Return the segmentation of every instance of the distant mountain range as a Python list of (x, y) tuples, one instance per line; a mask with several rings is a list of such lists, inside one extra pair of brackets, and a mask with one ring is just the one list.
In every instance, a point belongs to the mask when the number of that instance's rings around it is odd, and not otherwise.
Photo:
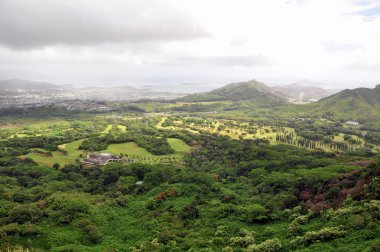
[[(274, 105), (280, 105), (275, 108), (282, 112), (282, 108), (290, 112), (304, 116), (318, 116), (343, 120), (369, 121), (380, 120), (380, 84), (373, 89), (367, 88), (359, 88), (351, 90), (347, 89), (332, 95), (326, 89), (310, 86), (302, 86), (298, 84), (293, 84), (279, 88), (272, 88), (262, 83), (255, 80), (245, 82), (233, 83), (209, 92), (189, 95), (179, 99), (182, 101), (189, 102), (232, 101), (248, 101), (253, 102), (260, 107), (266, 107)], [(304, 98), (317, 99), (321, 98), (319, 101), (303, 105), (281, 106), (287, 104), (286, 98), (290, 98), (292, 93), (296, 94), (291, 97), (296, 100), (300, 91), (304, 91)], [(337, 92), (335, 90), (330, 92)]]
[(327, 89), (317, 86), (319, 83), (304, 80), (299, 82), (287, 85), (281, 86), (277, 86), (273, 87), (273, 89), (280, 93), (284, 94), (287, 98), (294, 100), (298, 100), (302, 95), (303, 101), (314, 100), (318, 100), (325, 97), (332, 95), (340, 91), (341, 90), (335, 89)]
[(288, 85), (271, 87), (255, 80), (250, 80), (252, 81), (244, 82), (232, 83), (209, 92), (189, 95), (183, 98), (184, 101), (217, 101), (230, 100), (234, 101), (241, 100), (264, 100), (269, 98), (271, 100), (284, 100), (286, 99), (296, 101), (298, 100), (302, 92), (303, 101), (307, 101), (313, 99), (318, 100), (336, 93), (340, 90), (326, 89), (312, 85), (317, 83), (306, 81), (302, 81)]
[(33, 90), (42, 90), (57, 89), (60, 87), (59, 86), (44, 82), (39, 82), (23, 80), (15, 79), (11, 79), (9, 80), (1, 80), (0, 83), (0, 90), (7, 90), (11, 91), (22, 90), (28, 91)]

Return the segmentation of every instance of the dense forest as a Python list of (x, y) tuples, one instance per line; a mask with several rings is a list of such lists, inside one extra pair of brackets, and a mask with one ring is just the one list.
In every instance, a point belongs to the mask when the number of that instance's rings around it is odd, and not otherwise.
[[(191, 117), (144, 117), (129, 115), (125, 119), (94, 116), (79, 117), (75, 115), (55, 123), (37, 123), (38, 127), (26, 126), (21, 130), (31, 135), (24, 136), (12, 129), (4, 130), (0, 151), (0, 186), (1, 192), (0, 223), (1, 246), (4, 250), (57, 251), (343, 251), (378, 251), (380, 227), (380, 157), (375, 151), (327, 150), (291, 144), (281, 140), (291, 123), (283, 121), (272, 127), (266, 127), (267, 121), (246, 123)], [(346, 129), (338, 124), (327, 132), (325, 127), (312, 128), (317, 124), (293, 122), (294, 131), (287, 133), (309, 141), (330, 141), (339, 131), (347, 145), (357, 138), (355, 129)], [(80, 160), (90, 153), (113, 151), (123, 158), (128, 157), (128, 162), (113, 162), (103, 166), (84, 166)], [(20, 123), (29, 118), (8, 119)], [(273, 139), (252, 134), (278, 137)]]

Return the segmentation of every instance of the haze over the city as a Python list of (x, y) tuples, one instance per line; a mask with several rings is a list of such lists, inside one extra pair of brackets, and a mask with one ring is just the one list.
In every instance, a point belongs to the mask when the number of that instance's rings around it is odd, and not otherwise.
[(224, 0), (192, 1), (158, 0), (113, 0), (109, 1), (91, 0), (67, 0), (63, 1), (41, 0), (0, 0), (0, 79), (14, 78), (74, 85), (152, 85), (158, 87), (181, 83), (196, 84), (199, 90), (231, 82), (256, 79), (271, 85), (292, 83), (306, 78), (329, 88), (352, 88), (360, 86), (373, 87), (380, 82), (380, 0), (272, 0), (262, 1), (242, 0), (230, 1)]

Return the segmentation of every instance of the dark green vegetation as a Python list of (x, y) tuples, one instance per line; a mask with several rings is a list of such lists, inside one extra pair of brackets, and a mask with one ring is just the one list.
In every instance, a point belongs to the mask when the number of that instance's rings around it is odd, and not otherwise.
[(373, 89), (367, 88), (359, 88), (352, 90), (344, 90), (332, 96), (321, 99), (318, 103), (310, 104), (310, 108), (317, 113), (333, 118), (337, 119), (346, 120), (351, 120), (363, 122), (379, 121), (380, 117), (380, 84)]
[[(37, 251), (264, 251), (380, 251), (380, 160), (379, 149), (380, 137), (379, 122), (376, 118), (360, 121), (360, 125), (350, 125), (334, 114), (323, 116), (309, 112), (319, 109), (317, 104), (324, 104), (330, 99), (338, 99), (339, 94), (314, 104), (302, 105), (289, 104), (256, 82), (234, 84), (212, 92), (212, 101), (204, 99), (175, 102), (143, 102), (121, 106), (121, 111), (104, 114), (94, 114), (66, 111), (61, 115), (52, 107), (37, 110), (39, 115), (2, 117), (0, 148), (0, 243), (2, 250), (16, 251), (21, 248)], [(111, 162), (103, 166), (96, 165), (88, 166), (81, 162), (88, 154), (104, 152), (120, 156), (120, 162)], [(367, 101), (369, 105), (375, 106), (376, 97)], [(347, 120), (356, 120), (347, 114)], [(235, 88), (242, 88), (243, 94)], [(124, 109), (132, 107), (133, 111)]]

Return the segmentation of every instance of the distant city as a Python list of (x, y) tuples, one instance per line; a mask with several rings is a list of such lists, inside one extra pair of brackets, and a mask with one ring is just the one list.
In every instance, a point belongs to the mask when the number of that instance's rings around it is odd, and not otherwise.
[[(25, 80), (12, 79), (0, 81), (0, 108), (40, 106), (47, 105), (52, 105), (60, 107), (64, 107), (69, 110), (104, 111), (110, 111), (109, 105), (104, 102), (116, 101), (119, 102), (132, 102), (140, 100), (170, 100), (182, 97), (189, 93), (205, 92), (219, 85), (200, 85), (188, 83), (182, 83), (175, 85), (155, 86), (149, 85), (137, 87), (129, 86), (119, 86), (101, 87), (97, 86), (79, 87), (74, 87), (67, 85), (55, 85), (50, 83), (29, 81)], [(293, 84), (272, 87), (273, 91), (279, 93), (293, 103), (306, 103), (313, 102), (338, 92), (340, 90), (325, 89), (314, 85), (319, 84), (309, 81), (301, 81)], [(166, 91), (164, 92), (159, 90), (171, 90), (171, 92)]]

